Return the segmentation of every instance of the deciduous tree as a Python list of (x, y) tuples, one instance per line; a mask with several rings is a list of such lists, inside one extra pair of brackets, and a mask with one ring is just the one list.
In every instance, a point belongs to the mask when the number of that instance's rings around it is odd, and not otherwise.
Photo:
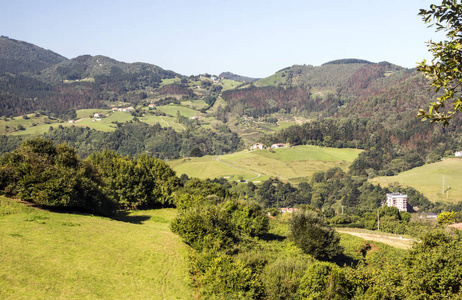
[(417, 116), (423, 120), (430, 120), (430, 122), (443, 122), (446, 126), (456, 112), (462, 112), (462, 95), (461, 91), (462, 77), (462, 4), (455, 0), (443, 0), (441, 5), (432, 4), (428, 10), (422, 8), (419, 14), (425, 22), (435, 27), (437, 32), (441, 31), (445, 32), (446, 40), (438, 42), (429, 41), (428, 45), (429, 49), (433, 56), (431, 63), (427, 63), (424, 59), (417, 68), (431, 80), (431, 85), (437, 92), (442, 90), (443, 94), (434, 102), (430, 103), (428, 111), (420, 108)]

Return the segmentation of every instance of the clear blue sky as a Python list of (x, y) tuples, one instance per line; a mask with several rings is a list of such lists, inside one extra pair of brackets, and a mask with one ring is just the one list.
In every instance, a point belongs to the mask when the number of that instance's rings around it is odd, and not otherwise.
[(438, 39), (433, 28), (428, 28), (417, 14), (420, 8), (428, 8), (431, 3), (439, 4), (442, 0), (333, 0), (329, 1), (293, 0), (276, 1), (270, 0), (200, 0), (196, 1), (176, 0), (132, 0), (85, 0), (79, 1), (57, 0), (0, 0), (0, 35), (32, 43), (70, 58), (85, 54), (104, 55), (125, 62), (147, 62), (186, 75), (205, 73), (216, 74), (226, 71), (253, 77), (266, 77), (285, 67), (297, 64), (320, 65), (328, 61), (343, 58), (359, 58), (375, 62), (386, 61), (410, 68), (415, 67), (418, 61), (431, 58), (425, 43), (431, 39)]

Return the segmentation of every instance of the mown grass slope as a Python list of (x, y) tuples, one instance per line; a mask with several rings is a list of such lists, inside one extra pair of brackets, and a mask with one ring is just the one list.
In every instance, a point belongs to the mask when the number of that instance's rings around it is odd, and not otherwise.
[[(454, 203), (462, 200), (462, 171), (462, 159), (458, 158), (450, 158), (439, 162), (418, 167), (399, 174), (396, 176), (374, 178), (369, 181), (383, 185), (381, 186), (386, 186), (396, 182), (402, 185), (410, 186), (422, 193), (431, 201), (437, 201), (450, 202)], [(443, 195), (443, 177), (444, 175), (445, 187), (445, 192)]]
[[(278, 177), (283, 180), (295, 180), (301, 177), (309, 177), (315, 172), (337, 167), (347, 170), (349, 166), (362, 150), (354, 149), (341, 149), (312, 146), (299, 146), (288, 148), (281, 148), (273, 151), (265, 150), (249, 151), (247, 150), (227, 155), (220, 156), (219, 161), (214, 157), (193, 158), (185, 160), (178, 160), (169, 162), (170, 166), (179, 174), (186, 174), (189, 176), (203, 178), (228, 177), (237, 177), (242, 176), (246, 179), (251, 178), (255, 181), (261, 181), (271, 177)], [(262, 175), (258, 178), (254, 178), (256, 173)]]
[[(268, 179), (265, 175), (264, 177), (260, 176), (257, 178), (257, 174), (251, 171), (230, 166), (223, 163), (219, 160), (217, 160), (218, 156), (205, 156), (198, 158), (191, 158), (169, 161), (168, 163), (175, 171), (178, 175), (185, 174), (191, 177), (195, 177), (203, 179), (210, 178), (219, 178), (223, 177), (232, 180), (236, 181), (240, 179), (247, 180), (253, 178), (256, 180)], [(220, 159), (226, 157), (221, 155)]]
[(193, 294), (190, 283), (186, 258), (187, 247), (169, 230), (169, 222), (176, 214), (176, 210), (170, 209), (131, 212), (121, 215), (114, 219), (79, 214), (57, 213), (35, 210), (0, 196), (0, 299), (179, 299), (191, 299)]

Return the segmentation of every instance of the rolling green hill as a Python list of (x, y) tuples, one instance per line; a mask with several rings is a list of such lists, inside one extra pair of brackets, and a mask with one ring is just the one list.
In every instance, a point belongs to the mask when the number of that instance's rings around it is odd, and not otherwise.
[[(450, 158), (439, 162), (422, 166), (399, 174), (396, 176), (390, 176), (373, 178), (369, 181), (385, 186), (395, 183), (413, 187), (425, 195), (429, 200), (434, 202), (438, 201), (455, 203), (462, 200), (462, 187), (460, 184), (462, 181), (462, 159), (458, 158)], [(443, 175), (445, 182), (445, 194), (443, 194)]]
[(218, 76), (221, 78), (223, 78), (235, 81), (242, 82), (252, 82), (257, 80), (260, 78), (253, 78), (239, 75), (229, 72), (223, 72)]
[(176, 216), (176, 210), (170, 209), (130, 212), (111, 219), (87, 215), (49, 212), (37, 210), (0, 196), (0, 265), (0, 298), (5, 299), (173, 299), (192, 299), (192, 294), (186, 258), (188, 250), (179, 237), (170, 231), (169, 222)]
[(265, 150), (249, 151), (247, 150), (227, 155), (197, 158), (181, 159), (168, 162), (171, 167), (179, 174), (186, 174), (191, 177), (208, 178), (222, 177), (237, 180), (241, 175), (244, 180), (256, 181), (263, 181), (271, 177), (277, 177), (283, 180), (296, 181), (300, 178), (307, 178), (317, 171), (323, 171), (335, 167), (339, 167), (346, 171), (352, 161), (358, 156), (361, 150), (353, 149), (341, 149), (312, 146), (300, 146), (296, 147), (275, 149), (274, 151)]

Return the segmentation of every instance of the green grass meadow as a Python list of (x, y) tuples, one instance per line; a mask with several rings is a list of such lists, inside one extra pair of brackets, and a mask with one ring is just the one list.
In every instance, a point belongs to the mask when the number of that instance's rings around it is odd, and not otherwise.
[[(462, 158), (449, 158), (436, 163), (426, 165), (406, 171), (395, 176), (383, 177), (377, 177), (370, 180), (371, 182), (380, 184), (383, 186), (387, 186), (393, 183), (398, 183), (402, 185), (409, 186), (414, 188), (425, 195), (429, 200), (435, 202), (435, 201), (450, 202), (454, 203), (462, 201)], [(445, 182), (445, 189), (447, 192), (443, 195), (443, 175)]]
[(242, 82), (240, 82), (228, 79), (222, 79), (220, 81), (223, 87), (223, 91), (229, 90), (233, 89), (242, 84)]
[[(195, 177), (203, 179), (210, 178), (225, 178), (236, 181), (240, 179), (241, 177), (245, 180), (258, 176), (255, 173), (243, 170), (239, 170), (226, 165), (216, 160), (218, 156), (205, 156), (198, 158), (190, 158), (174, 160), (168, 162), (178, 175), (185, 174), (191, 177)], [(260, 178), (254, 180), (261, 180), (261, 176)]]
[(176, 235), (169, 230), (169, 223), (177, 213), (174, 209), (139, 211), (122, 214), (113, 219), (81, 214), (57, 213), (36, 210), (0, 196), (0, 299), (191, 299), (193, 292), (188, 272), (187, 248)]
[(168, 115), (175, 117), (177, 116), (177, 112), (180, 112), (181, 115), (189, 118), (195, 116), (197, 116), (199, 112), (190, 108), (180, 105), (166, 105), (164, 106), (158, 106), (157, 108), (158, 110), (163, 112)]
[(232, 154), (220, 156), (220, 162), (216, 160), (217, 156), (208, 156), (199, 158), (181, 159), (168, 162), (174, 170), (179, 174), (186, 174), (192, 177), (206, 178), (227, 177), (236, 177), (243, 176), (245, 180), (256, 176), (253, 172), (263, 174), (259, 177), (252, 180), (259, 181), (263, 181), (270, 177), (278, 177), (283, 180), (296, 180), (301, 177), (309, 177), (314, 173), (318, 171), (323, 171), (335, 167), (339, 167), (346, 171), (361, 151), (356, 149), (341, 149), (312, 146), (296, 146), (298, 147), (284, 148), (277, 149), (272, 152), (265, 150), (250, 151), (246, 150)]
[[(29, 130), (33, 131), (36, 130), (40, 131), (41, 130), (36, 128), (44, 127), (49, 128), (51, 123), (57, 123), (57, 121), (49, 119), (47, 116), (41, 116), (35, 117), (35, 114), (27, 114), (27, 119), (25, 119), (21, 116), (17, 116), (13, 118), (0, 119), (0, 134), (28, 134), (24, 132), (26, 132)], [(17, 130), (20, 124), (25, 130)]]

